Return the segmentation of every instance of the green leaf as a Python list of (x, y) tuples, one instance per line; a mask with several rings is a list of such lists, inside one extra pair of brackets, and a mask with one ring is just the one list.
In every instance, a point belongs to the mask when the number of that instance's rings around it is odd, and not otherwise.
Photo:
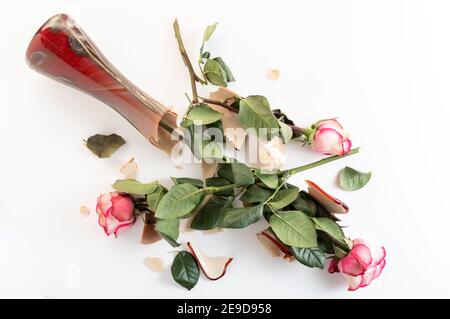
[(204, 139), (204, 143), (202, 151), (202, 158), (205, 159), (223, 159), (224, 154), (223, 153), (223, 149), (220, 144), (214, 141), (205, 141)]
[(156, 190), (152, 193), (147, 195), (147, 197), (146, 197), (149, 210), (153, 212), (155, 212), (162, 198), (167, 192), (167, 191), (164, 187), (160, 186), (158, 186)]
[(368, 183), (371, 178), (372, 174), (371, 172), (365, 173), (354, 169), (347, 166), (340, 172), (339, 177), (340, 185), (344, 190), (349, 191), (355, 191), (360, 189)]
[(150, 183), (145, 183), (145, 184), (133, 179), (125, 179), (123, 180), (117, 180), (112, 186), (114, 189), (120, 192), (133, 194), (144, 195), (150, 194), (157, 190), (158, 186), (159, 186), (159, 182), (157, 181)]
[(193, 122), (192, 121), (188, 119), (185, 119), (181, 121), (180, 126), (180, 127), (184, 128), (188, 128), (189, 126), (193, 125)]
[(308, 248), (317, 247), (317, 236), (314, 224), (308, 216), (302, 212), (296, 211), (289, 211), (271, 215), (269, 222), (274, 232), (281, 241), (285, 244), (293, 247)]
[(171, 267), (171, 272), (172, 276), (175, 281), (186, 289), (190, 290), (197, 284), (199, 277), (200, 273), (199, 268), (196, 262), (194, 257), (189, 252), (185, 251), (180, 251), (175, 258)]
[(299, 189), (297, 188), (288, 188), (290, 189), (286, 189), (278, 191), (268, 204), (273, 208), (277, 210), (281, 209), (287, 206), (296, 200), (299, 194)]
[(87, 139), (86, 144), (87, 148), (93, 153), (100, 158), (107, 158), (111, 156), (116, 150), (126, 143), (124, 139), (120, 136), (116, 134), (105, 135), (97, 134), (92, 136)]
[(181, 184), (186, 183), (191, 184), (199, 188), (203, 188), (204, 184), (202, 180), (193, 178), (184, 177), (178, 178), (174, 177), (170, 177), (172, 181), (176, 184)]
[(279, 120), (278, 122), (280, 126), (280, 130), (281, 136), (283, 140), (284, 144), (290, 143), (289, 142), (293, 136), (293, 132), (292, 128), (288, 125)]
[(259, 129), (267, 129), (268, 136), (272, 135), (274, 130), (278, 131), (279, 125), (277, 120), (274, 116), (270, 108), (268, 100), (263, 96), (256, 96), (250, 96), (244, 99), (240, 100), (239, 107), (239, 119), (241, 123), (245, 129), (253, 128), (256, 129), (258, 136), (260, 133)]
[(221, 215), (224, 210), (232, 207), (232, 203), (233, 199), (232, 197), (225, 199), (213, 196), (208, 201), (197, 214), (193, 220), (190, 227), (193, 229), (202, 230), (207, 230), (212, 229), (218, 227), (219, 222), (222, 215)]
[(227, 80), (228, 80), (226, 71), (223, 68), (218, 62), (214, 60), (208, 59), (205, 64), (203, 71), (205, 75), (205, 76), (210, 83), (221, 87), (227, 87)]
[(202, 103), (201, 104), (197, 104), (192, 106), (186, 116), (187, 119), (193, 122), (201, 122), (201, 125), (205, 125), (213, 123), (218, 121), (222, 118), (223, 114), (214, 110), (207, 105)]
[(313, 220), (316, 226), (316, 229), (324, 232), (330, 236), (332, 238), (337, 241), (345, 244), (345, 237), (344, 233), (341, 228), (337, 223), (330, 219), (325, 217), (322, 217), (318, 218), (313, 218)]
[[(209, 187), (219, 187), (228, 185), (232, 184), (226, 179), (221, 177), (214, 177), (206, 179), (206, 186)], [(214, 194), (217, 196), (233, 196), (234, 194), (233, 189), (229, 189), (230, 190), (221, 191)]]
[(221, 57), (217, 57), (212, 60), (214, 60), (219, 63), (222, 68), (225, 72), (227, 80), (227, 82), (231, 82), (235, 81), (235, 79), (232, 73), (230, 68), (229, 67), (223, 60)]
[(321, 237), (319, 233), (318, 236), (318, 247), (324, 252), (328, 254), (333, 254), (334, 252), (334, 244), (332, 240), (328, 238)]
[(252, 170), (246, 165), (242, 163), (222, 163), (219, 167), (217, 174), (220, 177), (227, 179), (231, 183), (244, 186), (245, 185), (249, 185), (254, 184), (254, 176)]
[(247, 203), (261, 203), (266, 201), (272, 194), (272, 192), (256, 184), (250, 186), (240, 198), (241, 201)]
[(313, 268), (318, 268), (323, 269), (325, 265), (325, 263), (326, 257), (324, 252), (319, 248), (304, 248), (292, 247), (291, 249), (295, 258), (301, 263), (306, 266)]
[(157, 218), (164, 219), (168, 219), (182, 217), (190, 213), (199, 205), (203, 198), (205, 194), (205, 189), (199, 189), (193, 185), (186, 183), (184, 184), (178, 184), (171, 188), (168, 192), (161, 200), (156, 210), (155, 215)]
[(248, 207), (240, 208), (231, 208), (224, 211), (221, 215), (220, 222), (219, 220), (218, 226), (224, 228), (233, 228), (235, 229), (244, 228), (258, 221), (262, 217), (263, 211), (263, 205), (259, 205), (257, 206)]
[[(222, 159), (223, 157), (222, 141), (212, 141), (208, 135), (208, 131), (203, 130), (206, 126), (192, 125), (183, 130), (184, 138), (184, 142), (188, 145), (191, 150), (192, 154), (198, 159), (213, 158), (218, 158)], [(213, 125), (213, 123), (208, 125)]]
[(275, 174), (267, 174), (255, 173), (256, 177), (258, 177), (262, 183), (268, 187), (268, 188), (275, 189), (278, 187), (279, 180), (277, 175)]
[(210, 39), (214, 32), (218, 24), (217, 22), (207, 26), (204, 32), (203, 39), (203, 44), (205, 44)]
[(308, 197), (304, 191), (301, 191), (298, 196), (296, 200), (292, 202), (292, 206), (296, 209), (295, 210), (301, 211), (312, 217), (316, 216), (317, 207), (314, 201)]
[(223, 125), (222, 121), (219, 120), (219, 121), (206, 125), (206, 129), (204, 134), (211, 140), (213, 140), (217, 142), (224, 143), (226, 140), (224, 134)]
[(179, 234), (179, 227), (180, 223), (178, 218), (174, 218), (170, 219), (158, 219), (156, 223), (155, 224), (155, 230), (173, 247), (177, 247), (181, 245), (177, 242), (177, 241)]

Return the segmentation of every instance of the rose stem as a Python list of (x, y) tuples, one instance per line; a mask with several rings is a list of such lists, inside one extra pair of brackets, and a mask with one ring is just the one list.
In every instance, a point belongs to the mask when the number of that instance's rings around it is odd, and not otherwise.
[(312, 163), (305, 165), (286, 170), (278, 172), (277, 175), (283, 175), (287, 173), (287, 174), (291, 176), (300, 172), (320, 166), (340, 159), (349, 156), (359, 153), (360, 149), (359, 147), (351, 150), (347, 154), (340, 156), (342, 155), (336, 155), (328, 157)]
[(196, 75), (191, 62), (184, 46), (179, 26), (177, 19), (174, 20), (173, 26), (179, 49), (181, 55), (185, 64), (188, 69), (190, 77), (191, 87), (193, 96), (192, 98), (192, 102), (193, 104), (197, 104), (199, 102), (198, 97), (197, 89), (196, 85), (196, 81), (200, 81), (201, 83), (201, 79)]

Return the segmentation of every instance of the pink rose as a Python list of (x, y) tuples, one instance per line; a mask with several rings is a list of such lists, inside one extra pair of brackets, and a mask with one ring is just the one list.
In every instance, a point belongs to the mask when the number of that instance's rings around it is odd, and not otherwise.
[(134, 204), (132, 196), (116, 192), (112, 192), (110, 193), (103, 194), (98, 197), (96, 211), (98, 215), (99, 224), (108, 236), (114, 233), (115, 237), (117, 237), (119, 232), (128, 228), (134, 224), (136, 219), (134, 213)]
[(347, 255), (341, 259), (335, 258), (332, 259), (329, 265), (328, 271), (331, 273), (342, 272), (349, 285), (348, 291), (354, 291), (360, 288), (368, 286), (373, 280), (379, 277), (386, 263), (385, 256), (386, 258), (386, 253), (384, 247), (369, 247), (363, 240), (357, 239), (353, 241), (353, 247)]
[(348, 135), (344, 130), (341, 124), (337, 120), (333, 119), (319, 121), (316, 125), (316, 130), (312, 139), (311, 146), (313, 150), (327, 155), (344, 155), (348, 153), (351, 149), (352, 143)]

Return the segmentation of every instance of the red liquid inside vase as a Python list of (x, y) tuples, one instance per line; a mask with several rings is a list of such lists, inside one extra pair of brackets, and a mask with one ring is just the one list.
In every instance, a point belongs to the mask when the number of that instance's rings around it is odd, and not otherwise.
[(148, 139), (154, 144), (168, 153), (175, 141), (171, 141), (170, 134), (176, 127), (176, 114), (172, 112), (138, 88), (123, 76), (101, 53), (87, 36), (74, 22), (71, 18), (61, 13), (49, 19), (38, 31), (31, 41), (26, 54), (27, 61), (32, 68), (58, 81), (82, 91), (106, 103), (120, 113)]

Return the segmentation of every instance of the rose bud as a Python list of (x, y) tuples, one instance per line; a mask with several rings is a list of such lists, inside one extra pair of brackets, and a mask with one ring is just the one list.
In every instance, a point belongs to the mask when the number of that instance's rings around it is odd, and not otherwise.
[(366, 244), (363, 240), (358, 239), (353, 241), (353, 247), (347, 255), (341, 259), (335, 258), (332, 259), (329, 265), (328, 271), (331, 273), (342, 272), (349, 286), (348, 291), (354, 291), (360, 288), (368, 286), (373, 280), (379, 277), (386, 263), (385, 256), (386, 258), (386, 253), (384, 247), (372, 247)]
[(108, 237), (113, 232), (116, 238), (119, 232), (132, 226), (136, 220), (134, 213), (134, 205), (133, 198), (129, 195), (117, 192), (112, 192), (110, 193), (103, 194), (98, 197), (96, 211), (98, 215), (98, 220), (99, 224), (104, 230)]
[(333, 119), (319, 121), (316, 125), (314, 134), (311, 139), (311, 146), (313, 150), (322, 153), (326, 155), (344, 155), (348, 153), (351, 149), (352, 143), (348, 135), (344, 130), (341, 124), (337, 120)]

